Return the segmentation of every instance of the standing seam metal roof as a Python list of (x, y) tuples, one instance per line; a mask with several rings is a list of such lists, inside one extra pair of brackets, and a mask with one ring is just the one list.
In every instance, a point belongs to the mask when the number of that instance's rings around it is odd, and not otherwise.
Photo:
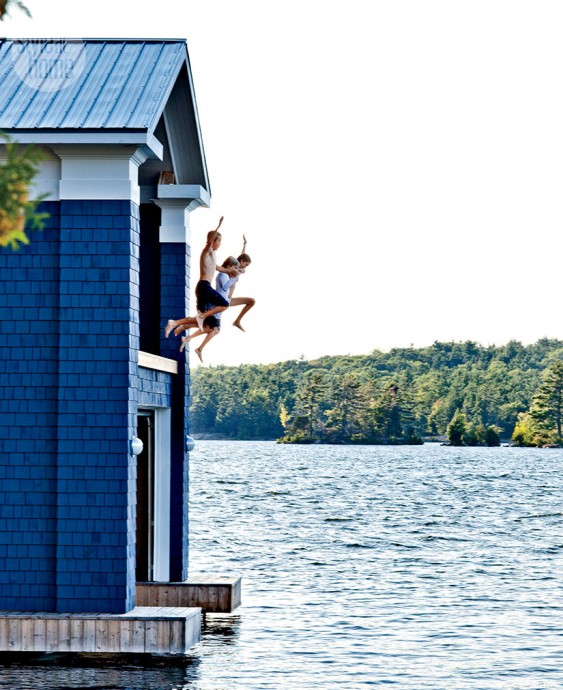
[(154, 131), (181, 67), (187, 60), (186, 42), (182, 40), (139, 40), (71, 39), (64, 41), (2, 39), (0, 43), (0, 129), (9, 130), (28, 129), (87, 129), (126, 129)]

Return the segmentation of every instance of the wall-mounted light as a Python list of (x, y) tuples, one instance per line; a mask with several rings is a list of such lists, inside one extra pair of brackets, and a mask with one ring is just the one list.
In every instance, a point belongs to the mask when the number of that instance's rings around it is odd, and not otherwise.
[(195, 441), (190, 435), (186, 436), (186, 441), (185, 448), (187, 452), (191, 452), (195, 447)]
[(131, 455), (138, 456), (143, 450), (144, 446), (142, 440), (136, 437), (130, 441), (130, 451)]

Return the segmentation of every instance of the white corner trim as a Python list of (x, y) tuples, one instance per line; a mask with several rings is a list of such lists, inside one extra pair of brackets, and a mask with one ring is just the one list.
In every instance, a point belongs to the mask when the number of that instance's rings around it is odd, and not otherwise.
[(38, 163), (38, 171), (31, 184), (30, 193), (31, 198), (36, 199), (44, 195), (46, 196), (46, 201), (60, 201), (59, 193), (60, 191), (61, 164), (60, 159), (54, 160), (43, 160)]
[(177, 243), (190, 245), (190, 233), (188, 225), (167, 223), (166, 225), (161, 225), (159, 233), (159, 239), (160, 243)]
[(68, 199), (79, 200), (99, 199), (130, 200), (140, 205), (140, 188), (138, 182), (138, 168), (147, 158), (146, 152), (138, 147), (130, 146), (105, 146), (96, 147), (92, 146), (58, 146), (53, 149), (61, 159), (61, 171), (59, 189), (59, 199), (64, 200)]
[(169, 582), (170, 578), (170, 495), (171, 487), (170, 483), (171, 427), (171, 410), (167, 408), (158, 408), (154, 410), (155, 428), (155, 452), (154, 514), (154, 544), (153, 555), (154, 561), (153, 580), (159, 582)]
[(161, 210), (160, 243), (179, 243), (190, 244), (189, 213), (200, 206), (209, 206), (210, 198), (209, 192), (199, 185), (157, 185), (158, 198), (152, 200)]
[(159, 199), (152, 200), (161, 208), (161, 220), (159, 238), (161, 243), (179, 243), (190, 244), (189, 216), (188, 199), (180, 198)]
[(76, 180), (61, 180), (59, 190), (59, 195), (61, 200), (130, 200), (140, 206), (140, 187), (129, 181), (117, 179), (113, 180), (90, 180), (78, 179)]

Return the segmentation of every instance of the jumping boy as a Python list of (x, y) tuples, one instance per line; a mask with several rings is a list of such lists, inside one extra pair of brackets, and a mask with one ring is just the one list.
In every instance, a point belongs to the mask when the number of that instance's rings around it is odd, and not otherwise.
[[(202, 328), (205, 319), (223, 311), (229, 306), (229, 302), (211, 286), (215, 271), (224, 272), (234, 277), (239, 274), (236, 268), (226, 269), (217, 265), (215, 253), (221, 244), (222, 236), (219, 230), (223, 220), (221, 216), (217, 228), (208, 233), (206, 244), (200, 256), (200, 277), (195, 289), (197, 311), (196, 320), (198, 327)], [(167, 323), (164, 332), (166, 338), (172, 330), (178, 326), (181, 320), (176, 321), (171, 319)]]
[[(217, 313), (206, 318), (202, 327), (192, 334), (186, 337), (182, 337), (181, 342), (180, 351), (183, 351), (187, 343), (193, 339), (202, 335), (206, 334), (206, 337), (200, 346), (194, 350), (201, 362), (203, 362), (202, 353), (205, 346), (219, 333), (221, 325), (221, 314)], [(216, 289), (227, 301), (231, 301), (232, 293), (239, 277), (231, 277), (223, 272), (219, 272), (216, 278)], [(193, 318), (182, 319), (179, 326), (175, 330), (175, 335), (179, 335), (183, 331), (196, 325)], [(239, 268), (239, 261), (233, 257), (229, 257), (222, 263), (222, 268)]]
[[(241, 322), (243, 317), (255, 304), (255, 299), (251, 297), (232, 297), (235, 288), (240, 274), (244, 273), (251, 262), (251, 258), (245, 251), (247, 243), (246, 235), (243, 235), (243, 245), (242, 252), (237, 259), (230, 257), (222, 264), (220, 271), (216, 278), (216, 290), (230, 302), (230, 306), (244, 306), (233, 325), (244, 332)], [(175, 335), (179, 335), (185, 330), (193, 328), (196, 324), (195, 317), (189, 317), (170, 323)], [(199, 325), (199, 330), (188, 337), (182, 339), (181, 352), (191, 339), (209, 331)], [(226, 269), (236, 267), (239, 275), (233, 278), (231, 273), (226, 273)], [(210, 319), (217, 319), (217, 324), (220, 329), (220, 314), (206, 318), (206, 323), (209, 323)], [(196, 352), (201, 359), (200, 352)]]

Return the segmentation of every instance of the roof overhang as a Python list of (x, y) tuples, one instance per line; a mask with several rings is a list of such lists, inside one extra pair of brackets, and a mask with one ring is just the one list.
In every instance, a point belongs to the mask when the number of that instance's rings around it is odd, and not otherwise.
[(101, 131), (86, 131), (82, 130), (72, 131), (58, 131), (36, 130), (32, 131), (10, 130), (2, 130), (9, 136), (12, 141), (25, 145), (31, 144), (47, 146), (74, 145), (133, 145), (143, 148), (147, 157), (163, 160), (164, 145), (152, 134), (148, 132), (120, 130), (115, 132)]

